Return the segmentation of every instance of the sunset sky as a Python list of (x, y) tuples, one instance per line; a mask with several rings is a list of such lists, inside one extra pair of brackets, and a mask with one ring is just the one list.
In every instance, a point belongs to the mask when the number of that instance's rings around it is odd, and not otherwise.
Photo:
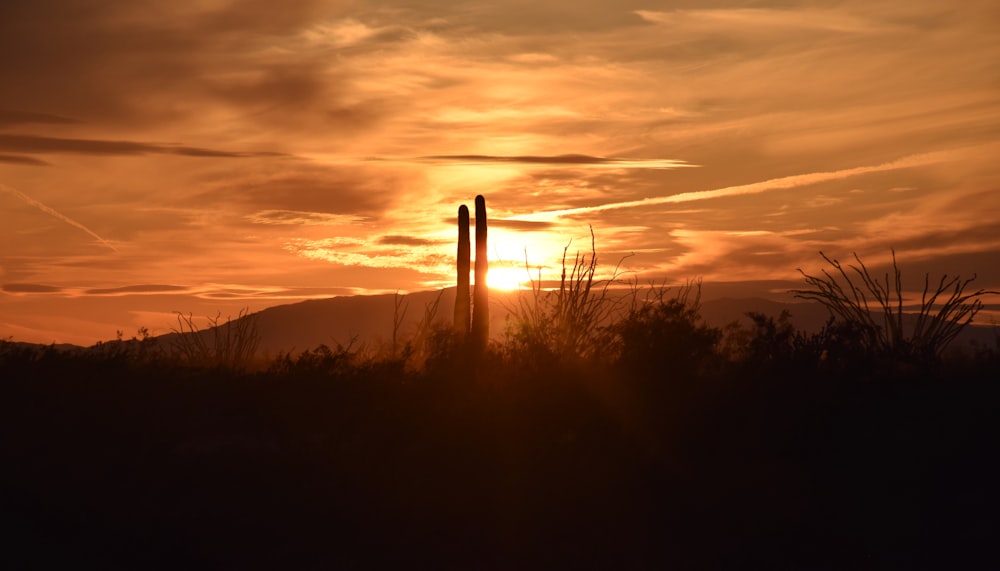
[(0, 339), (88, 344), (145, 326), (159, 334), (176, 324), (174, 311), (224, 315), (317, 297), (452, 286), (457, 208), (483, 193), (491, 216), (490, 259), (499, 282), (506, 267), (555, 266), (564, 246), (587, 250), (592, 225), (600, 259), (608, 268), (628, 253), (624, 268), (639, 280), (746, 282), (746, 295), (760, 295), (781, 281), (801, 286), (797, 267), (814, 273), (823, 267), (818, 251), (846, 260), (855, 251), (873, 265), (885, 262), (894, 247), (905, 275), (978, 273), (976, 285), (1000, 290), (1000, 3), (993, 0), (950, 3), (907, 0), (784, 1), (406, 0), (237, 0), (4, 0), (0, 13)]

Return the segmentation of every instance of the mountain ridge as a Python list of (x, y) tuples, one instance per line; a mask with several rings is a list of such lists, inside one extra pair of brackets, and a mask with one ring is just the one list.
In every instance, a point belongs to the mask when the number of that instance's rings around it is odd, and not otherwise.
[[(346, 296), (307, 300), (274, 306), (255, 312), (243, 318), (255, 319), (259, 339), (256, 355), (265, 359), (273, 358), (282, 353), (295, 354), (321, 346), (357, 346), (364, 344), (371, 348), (387, 347), (392, 342), (394, 326), (400, 343), (410, 338), (424, 320), (444, 324), (452, 323), (455, 297), (455, 287), (438, 290), (423, 290), (406, 294), (377, 294)], [(734, 322), (749, 326), (751, 321), (747, 314), (753, 312), (777, 319), (783, 311), (789, 311), (791, 323), (798, 331), (815, 332), (821, 329), (830, 316), (825, 306), (813, 301), (781, 301), (759, 297), (736, 297), (724, 296), (700, 301), (700, 316), (707, 325), (722, 328)], [(511, 309), (517, 306), (517, 295), (532, 295), (530, 290), (509, 291), (492, 290), (490, 298), (490, 329), (492, 339), (502, 339)], [(989, 346), (995, 344), (996, 326), (975, 323), (964, 329), (955, 345), (968, 345), (973, 342)], [(160, 344), (171, 344), (178, 334), (174, 332), (152, 337)], [(198, 329), (201, 335), (213, 335), (211, 326)], [(85, 349), (64, 344), (56, 347), (63, 350)]]
[[(255, 313), (260, 336), (259, 353), (265, 356), (311, 349), (323, 344), (330, 346), (354, 343), (391, 344), (396, 293), (311, 300), (272, 307)], [(745, 327), (753, 324), (747, 313), (754, 312), (777, 319), (783, 311), (789, 311), (789, 322), (799, 331), (818, 332), (831, 316), (824, 305), (812, 301), (786, 302), (757, 297), (720, 297), (699, 302), (701, 319), (709, 326), (722, 328), (736, 321)], [(436, 310), (430, 320), (434, 323), (452, 324), (456, 288), (414, 292), (400, 297), (401, 309), (405, 307), (397, 332), (401, 342), (412, 335), (436, 302)], [(492, 339), (501, 339), (518, 294), (532, 295), (529, 290), (514, 291), (490, 291), (490, 331)], [(988, 343), (992, 340), (993, 326), (969, 325), (955, 343), (966, 344), (973, 342)]]

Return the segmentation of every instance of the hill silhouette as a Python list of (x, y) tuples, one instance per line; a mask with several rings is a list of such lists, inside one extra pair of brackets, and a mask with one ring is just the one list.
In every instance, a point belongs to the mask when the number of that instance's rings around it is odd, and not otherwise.
[[(430, 316), (435, 323), (450, 324), (455, 297), (455, 287), (441, 290), (426, 290), (405, 294), (385, 294), (346, 296), (312, 300), (270, 307), (250, 315), (256, 321), (259, 335), (258, 355), (267, 358), (283, 353), (296, 353), (323, 345), (332, 346), (364, 343), (377, 345), (391, 343), (396, 305), (400, 303), (399, 339), (404, 340), (411, 336), (432, 306), (437, 303), (437, 311)], [(707, 325), (721, 328), (735, 321), (749, 327), (748, 311), (777, 318), (784, 310), (790, 314), (790, 322), (798, 331), (818, 332), (830, 317), (826, 308), (816, 302), (786, 302), (756, 297), (727, 297), (702, 299), (700, 310), (701, 317)], [(530, 295), (530, 290), (515, 291), (493, 290), (490, 299), (490, 329), (492, 338), (499, 339), (503, 336), (511, 307), (516, 306), (517, 295)], [(974, 323), (966, 329), (956, 341), (955, 346), (967, 346), (973, 342), (989, 345), (993, 343), (994, 326)], [(176, 332), (156, 337), (163, 343), (172, 343)], [(211, 336), (211, 328), (205, 328), (200, 334)], [(724, 287), (721, 292), (729, 293)]]

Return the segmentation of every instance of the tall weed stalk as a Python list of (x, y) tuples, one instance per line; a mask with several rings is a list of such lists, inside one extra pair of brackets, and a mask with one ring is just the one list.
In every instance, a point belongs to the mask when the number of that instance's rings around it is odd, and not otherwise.
[(533, 277), (526, 255), (525, 268), (529, 278), (530, 290), (518, 296), (516, 304), (506, 308), (509, 315), (507, 338), (509, 348), (514, 351), (526, 352), (534, 357), (546, 356), (565, 357), (571, 356), (590, 357), (601, 351), (603, 330), (615, 316), (621, 301), (609, 295), (609, 289), (620, 279), (623, 257), (616, 265), (610, 278), (602, 280), (596, 278), (598, 263), (593, 229), (591, 227), (591, 255), (576, 252), (571, 265), (568, 258), (570, 244), (564, 248), (561, 263), (561, 275), (558, 289), (548, 290), (544, 288), (540, 267)]
[(198, 366), (218, 366), (236, 369), (244, 368), (253, 360), (260, 339), (256, 316), (249, 314), (248, 308), (243, 308), (236, 320), (228, 316), (225, 323), (220, 324), (220, 313), (213, 318), (207, 318), (210, 334), (196, 324), (192, 314), (177, 313), (178, 327), (171, 330), (177, 334), (174, 340), (173, 349), (180, 357), (190, 364)]

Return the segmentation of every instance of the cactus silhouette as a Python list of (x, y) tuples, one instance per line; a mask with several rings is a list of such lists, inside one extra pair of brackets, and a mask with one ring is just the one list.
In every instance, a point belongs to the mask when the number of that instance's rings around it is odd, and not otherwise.
[(471, 252), (469, 227), (470, 223), (469, 209), (464, 205), (460, 205), (458, 212), (457, 278), (457, 286), (454, 313), (454, 330), (463, 337), (468, 335), (470, 331), (471, 308), (470, 289), (470, 273), (471, 265), (470, 260)]
[(482, 195), (476, 195), (475, 202), (476, 252), (475, 261), (475, 280), (472, 325), (472, 335), (474, 347), (481, 350), (485, 348), (489, 337), (489, 314), (487, 276), (488, 271), (487, 252), (487, 218), (485, 200)]

